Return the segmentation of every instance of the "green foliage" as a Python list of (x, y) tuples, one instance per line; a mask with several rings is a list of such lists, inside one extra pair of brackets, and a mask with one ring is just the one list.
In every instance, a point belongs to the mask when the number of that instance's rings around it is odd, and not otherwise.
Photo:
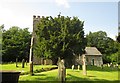
[(58, 15), (58, 17), (54, 17), (54, 18), (50, 16), (48, 17), (42, 17), (37, 25), (36, 24), (37, 28), (36, 32), (38, 39), (36, 47), (35, 45), (35, 49), (34, 51), (36, 55), (47, 58), (58, 58), (58, 57), (62, 58), (66, 59), (64, 58), (69, 58), (73, 56), (73, 52), (75, 54), (82, 54), (84, 50), (86, 43), (84, 36), (83, 25), (84, 27), (84, 22), (80, 21), (77, 17), (73, 17), (73, 18), (67, 16), (67, 17), (62, 16)]
[[(107, 33), (102, 31), (98, 31), (98, 32), (91, 33), (91, 32), (86, 36), (87, 42), (87, 46), (92, 46), (97, 47), (102, 54), (103, 54), (103, 58), (104, 62), (109, 62), (116, 61), (116, 60), (113, 60), (113, 56), (114, 58), (115, 59), (115, 58), (114, 54), (113, 53), (119, 52), (118, 51), (119, 47), (118, 43), (109, 37), (107, 37)], [(112, 54), (113, 54), (114, 55), (110, 55)]]
[(117, 62), (118, 58), (118, 52), (117, 52), (113, 54), (111, 54), (110, 58), (112, 61), (113, 62)]
[(114, 53), (113, 53), (109, 56), (108, 57), (111, 61), (112, 62), (119, 63), (120, 65), (120, 43), (117, 43), (116, 41), (116, 46), (115, 47), (119, 50), (117, 51)]
[(27, 58), (28, 56), (29, 51), (30, 39), (30, 33), (29, 33), (27, 28), (23, 29), (21, 29), (18, 27), (14, 27), (10, 28), (10, 29), (3, 32), (2, 37), (3, 37), (2, 44), (2, 60), (4, 61), (8, 61), (6, 62), (11, 61), (15, 61), (18, 56), (19, 61), (20, 60), (22, 60), (22, 58)]

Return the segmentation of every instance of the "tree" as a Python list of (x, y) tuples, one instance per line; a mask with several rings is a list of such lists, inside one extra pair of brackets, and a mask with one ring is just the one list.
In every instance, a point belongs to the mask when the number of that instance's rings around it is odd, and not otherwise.
[(27, 58), (29, 53), (30, 41), (30, 34), (28, 30), (28, 28), (22, 29), (21, 29), (18, 27), (14, 27), (16, 26), (12, 27), (8, 30), (4, 31), (2, 35), (3, 38), (2, 43), (2, 60), (7, 62), (11, 61), (15, 61), (17, 57), (18, 58), (19, 56), (19, 60), (22, 60), (22, 58)]
[(4, 30), (4, 25), (1, 25), (0, 28), (0, 64), (2, 61), (2, 33)]
[(120, 26), (118, 29), (119, 32), (118, 33), (117, 40), (120, 44)]
[(109, 37), (107, 37), (107, 33), (102, 31), (97, 31), (99, 32), (95, 32), (91, 33), (91, 32), (87, 35), (86, 36), (87, 42), (87, 46), (92, 46), (97, 47), (99, 51), (103, 54), (103, 60), (106, 64), (106, 62), (111, 62), (112, 61), (110, 57), (111, 57), (111, 54), (116, 53), (118, 50), (117, 44), (116, 41), (115, 41)]
[(50, 58), (54, 60), (53, 61), (59, 57), (67, 60), (68, 59), (73, 58), (73, 55), (76, 54), (76, 55), (81, 54), (83, 53), (86, 43), (84, 36), (84, 29), (83, 31), (84, 22), (80, 21), (77, 17), (73, 17), (73, 18), (67, 16), (67, 17), (62, 16), (58, 15), (58, 17), (54, 17), (54, 18), (50, 16), (48, 17), (42, 17), (39, 22), (37, 26), (36, 24), (37, 28), (36, 32), (38, 39), (36, 46), (35, 44), (34, 51), (35, 55), (46, 58)]
[(118, 48), (118, 52), (115, 53), (113, 57), (114, 62), (115, 61), (117, 56), (117, 61), (120, 65), (120, 27), (118, 27), (118, 35), (116, 39), (118, 44), (116, 45)]

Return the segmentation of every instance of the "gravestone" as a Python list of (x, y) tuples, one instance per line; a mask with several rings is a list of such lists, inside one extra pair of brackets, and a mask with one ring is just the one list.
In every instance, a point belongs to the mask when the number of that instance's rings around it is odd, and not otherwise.
[(116, 64), (116, 68), (119, 68), (118, 65), (119, 64)]
[(18, 58), (16, 58), (16, 67), (18, 67), (17, 61), (18, 63)]
[(74, 70), (74, 65), (72, 65), (72, 70)]
[(61, 61), (59, 57), (58, 62), (58, 78), (61, 83), (64, 83), (65, 81), (66, 74), (66, 70), (64, 64), (64, 60), (62, 59)]
[(80, 65), (78, 65), (78, 70), (80, 70)]
[(110, 64), (108, 62), (107, 66), (110, 67)]
[(24, 68), (25, 60), (24, 58), (22, 61), (22, 68)]
[(101, 66), (101, 69), (103, 69), (103, 63)]
[(83, 63), (82, 67), (83, 71), (83, 75), (87, 75), (86, 68), (86, 58), (84, 54), (82, 58), (83, 58)]
[(110, 67), (113, 67), (113, 63), (110, 63)]
[(26, 67), (27, 65), (27, 59), (26, 61)]
[(110, 67), (113, 71), (113, 65), (114, 67), (113, 63), (110, 63)]

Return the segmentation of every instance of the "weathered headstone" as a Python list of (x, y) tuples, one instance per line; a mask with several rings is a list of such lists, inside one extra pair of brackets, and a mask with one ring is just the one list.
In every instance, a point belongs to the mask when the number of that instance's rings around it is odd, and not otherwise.
[(118, 64), (116, 64), (116, 68), (118, 68)]
[(110, 63), (110, 67), (113, 67), (113, 65), (114, 64)]
[(26, 67), (27, 65), (27, 59), (26, 61)]
[(103, 63), (101, 66), (101, 69), (103, 69)]
[(80, 65), (78, 65), (78, 70), (80, 70)]
[(48, 64), (47, 63), (46, 58), (44, 61), (44, 65)]
[(57, 62), (58, 68), (58, 79), (60, 79), (60, 63), (61, 61), (59, 57), (58, 60), (58, 64)]
[(17, 61), (18, 63), (18, 58), (16, 58), (16, 67), (18, 67)]
[(83, 75), (87, 75), (86, 68), (86, 60), (85, 55), (82, 55), (83, 59), (83, 63), (82, 67), (83, 71)]
[(110, 64), (108, 62), (108, 67), (110, 67)]
[(113, 71), (113, 65), (114, 67), (113, 63), (110, 63), (110, 66)]
[(25, 60), (24, 58), (22, 61), (22, 68), (24, 68)]
[(44, 58), (41, 58), (41, 65), (44, 65)]
[(64, 83), (65, 82), (66, 74), (66, 70), (64, 64), (64, 60), (62, 59), (61, 61), (59, 58), (58, 63), (58, 78), (60, 82)]
[(114, 63), (113, 67), (115, 68), (116, 66)]
[(72, 70), (74, 70), (74, 65), (72, 65)]

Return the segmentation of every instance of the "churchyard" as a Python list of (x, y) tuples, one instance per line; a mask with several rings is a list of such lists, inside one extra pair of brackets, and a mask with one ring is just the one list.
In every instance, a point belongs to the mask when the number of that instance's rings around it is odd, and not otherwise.
[[(110, 67), (104, 66), (103, 69), (100, 67), (92, 66), (88, 66), (86, 67), (87, 71), (87, 75), (83, 75), (83, 71), (81, 67), (80, 67), (79, 71), (77, 68), (74, 68), (72, 71), (72, 67), (70, 68), (66, 68), (66, 82), (75, 82), (79, 81), (86, 82), (93, 82), (97, 83), (102, 81), (116, 83), (118, 82), (119, 74), (120, 72), (118, 72), (118, 68), (112, 67)], [(53, 82), (57, 82), (58, 80), (58, 70), (56, 65), (35, 65), (33, 66), (34, 72), (33, 70), (34, 74), (32, 77), (29, 73), (29, 62), (26, 66), (26, 63), (24, 68), (22, 68), (22, 64), (20, 63), (18, 63), (18, 67), (17, 68), (15, 63), (8, 63), (10, 64), (6, 64), (0, 65), (0, 68), (2, 68), (2, 70), (11, 70), (20, 71), (21, 73), (19, 77), (19, 79), (18, 83), (26, 83), (30, 82), (31, 83), (35, 83), (39, 81), (40, 82), (48, 82), (52, 83)]]
[[(4, 32), (3, 35), (3, 43), (2, 56), (2, 64), (0, 65), (2, 76), (2, 82), (8, 83), (10, 80), (10, 83), (14, 81), (17, 83), (37, 83), (41, 82), (45, 83), (45, 82), (49, 83), (58, 82), (64, 83), (65, 82), (70, 82), (74, 83), (79, 82), (96, 82), (94, 83), (104, 82), (108, 83), (110, 82), (114, 83), (118, 83), (119, 77), (120, 72), (119, 71), (118, 64), (120, 64), (119, 57), (118, 57), (120, 54), (119, 50), (120, 44), (107, 36), (107, 33), (103, 31), (94, 32), (89, 34), (85, 36), (83, 27), (85, 22), (78, 19), (80, 18), (76, 17), (72, 17), (74, 18), (62, 16), (60, 14), (56, 17), (33, 16), (33, 30), (32, 34), (29, 32), (27, 28), (25, 29), (21, 29), (18, 27), (13, 27), (6, 31), (4, 31), (4, 25), (1, 26)], [(91, 41), (92, 40), (97, 40), (97, 42)], [(110, 64), (105, 65), (103, 64), (108, 63)], [(34, 64), (38, 64), (39, 65), (34, 65)], [(12, 34), (14, 35), (9, 35)], [(4, 63), (7, 62), (9, 63)], [(25, 63), (28, 62), (30, 63)], [(56, 65), (51, 65), (54, 64)]]

